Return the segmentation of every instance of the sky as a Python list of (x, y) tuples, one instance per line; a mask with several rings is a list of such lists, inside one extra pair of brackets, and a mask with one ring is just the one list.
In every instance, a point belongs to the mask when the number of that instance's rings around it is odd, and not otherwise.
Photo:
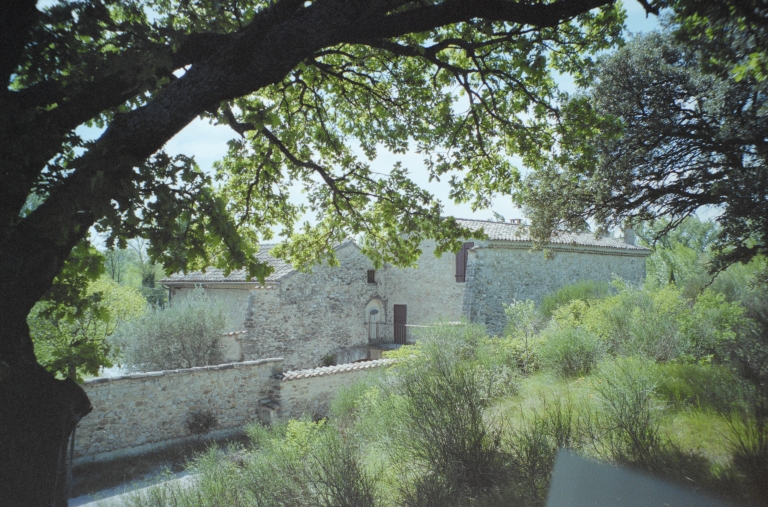
[[(447, 176), (440, 182), (429, 182), (427, 173), (423, 168), (422, 157), (412, 151), (398, 156), (381, 149), (378, 158), (371, 163), (373, 171), (385, 173), (398, 161), (409, 170), (411, 178), (418, 184), (432, 193), (444, 206), (444, 215), (466, 218), (486, 219), (493, 220), (493, 211), (508, 219), (524, 217), (521, 211), (513, 205), (509, 197), (499, 196), (494, 200), (491, 208), (472, 212), (470, 204), (455, 204), (448, 197), (450, 189)], [(164, 148), (169, 155), (182, 154), (193, 156), (202, 170), (212, 172), (214, 162), (222, 158), (227, 152), (227, 141), (236, 137), (236, 133), (228, 127), (212, 125), (206, 120), (196, 119), (168, 142)], [(650, 31), (660, 26), (656, 16), (647, 16), (640, 3), (635, 0), (626, 0), (627, 18), (626, 25), (628, 33), (638, 33)], [(576, 91), (569, 76), (560, 76), (557, 81), (561, 89), (570, 92)], [(99, 130), (82, 127), (77, 131), (83, 138), (90, 139), (96, 138), (100, 134)], [(292, 193), (291, 201), (301, 202), (303, 198), (298, 189)], [(56, 3), (56, 0), (38, 0), (38, 8)], [(311, 215), (304, 218), (313, 221)]]

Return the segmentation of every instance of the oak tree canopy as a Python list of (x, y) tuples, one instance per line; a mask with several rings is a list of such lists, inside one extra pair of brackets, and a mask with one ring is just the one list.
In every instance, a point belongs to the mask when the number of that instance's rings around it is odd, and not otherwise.
[[(768, 253), (768, 73), (766, 69), (768, 40), (768, 9), (763, 2), (740, 2), (735, 3), (690, 1), (680, 2), (677, 17), (668, 21), (666, 30), (634, 38), (623, 48), (602, 58), (597, 81), (562, 107), (565, 122), (580, 123), (588, 127), (576, 130), (583, 138), (564, 137), (559, 154), (529, 177), (517, 196), (530, 213), (539, 237), (546, 237), (553, 228), (578, 226), (591, 218), (606, 227), (664, 217), (667, 226), (656, 231), (652, 239), (657, 240), (705, 205), (716, 211), (720, 229), (714, 244), (713, 273), (735, 262), (747, 262), (756, 255)], [(570, 149), (571, 143), (591, 145), (591, 149)]]
[[(454, 250), (462, 233), (451, 219), (440, 219), (440, 204), (410, 180), (405, 167), (372, 168), (377, 151), (415, 150), (423, 155), (430, 178), (452, 177), (454, 198), (482, 205), (496, 192), (508, 193), (519, 178), (508, 157), (517, 153), (531, 166), (545, 161), (563, 125), (556, 120), (559, 95), (552, 73), (569, 73), (586, 85), (593, 71), (591, 53), (612, 47), (618, 40), (624, 14), (611, 0), (510, 1), (506, 0), (69, 0), (38, 11), (35, 0), (0, 1), (0, 77), (6, 84), (0, 92), (0, 354), (0, 454), (0, 498), (23, 498), (26, 504), (62, 502), (63, 484), (60, 454), (77, 419), (88, 412), (88, 399), (75, 383), (55, 380), (37, 364), (26, 321), (30, 308), (53, 289), (66, 291), (71, 285), (61, 278), (77, 244), (85, 252), (91, 227), (108, 236), (108, 245), (124, 246), (128, 238), (142, 237), (150, 242), (150, 255), (171, 270), (209, 266), (244, 268), (257, 279), (269, 272), (252, 257), (259, 240), (269, 239), (275, 226), (293, 237), (282, 253), (297, 263), (307, 262), (347, 235), (362, 235), (364, 251), (376, 262), (413, 263), (421, 239), (435, 237), (440, 251)], [(241, 135), (218, 165), (214, 183), (188, 156), (169, 156), (161, 150), (167, 141), (200, 115), (230, 126)], [(286, 200), (288, 183), (305, 186), (310, 210), (319, 217), (316, 227), (297, 229), (294, 221), (302, 210)], [(82, 140), (75, 129), (85, 124), (105, 128), (95, 141)], [(40, 203), (32, 211), (24, 207), (31, 195)]]

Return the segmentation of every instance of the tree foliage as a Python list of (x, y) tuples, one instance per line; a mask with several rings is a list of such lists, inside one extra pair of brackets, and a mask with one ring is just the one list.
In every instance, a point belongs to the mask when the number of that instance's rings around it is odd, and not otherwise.
[[(584, 94), (573, 98), (564, 109), (572, 112), (573, 123), (589, 116), (601, 127), (588, 131), (580, 143), (589, 143), (593, 149), (578, 154), (569, 148), (563, 150), (567, 157), (559, 157), (527, 180), (526, 191), (521, 194), (532, 215), (539, 234), (545, 234), (562, 223), (572, 227), (591, 217), (604, 227), (668, 216), (665, 228), (655, 231), (652, 240), (657, 240), (705, 205), (722, 210), (716, 219), (720, 227), (713, 248), (713, 271), (717, 271), (736, 261), (746, 261), (768, 250), (764, 239), (768, 230), (768, 84), (748, 71), (734, 78), (733, 62), (752, 47), (753, 32), (729, 18), (719, 22), (731, 32), (714, 22), (711, 34), (688, 38), (674, 36), (673, 29), (690, 30), (691, 18), (683, 18), (686, 24), (669, 26), (664, 32), (638, 36), (621, 49), (601, 61), (599, 79)], [(764, 37), (764, 30), (754, 37)]]
[[(424, 154), (431, 177), (439, 178), (456, 169), (468, 177), (455, 178), (454, 197), (482, 206), (494, 192), (507, 192), (517, 177), (506, 156), (523, 153), (535, 160), (551, 142), (549, 123), (558, 95), (550, 70), (575, 73), (582, 82), (590, 75), (590, 59), (583, 54), (607, 48), (619, 35), (621, 12), (601, 1), (570, 0), (551, 5), (450, 2), (358, 2), (192, 2), (111, 0), (61, 3), (41, 12), (10, 76), (9, 99), (18, 113), (12, 117), (21, 129), (14, 153), (45, 145), (7, 174), (23, 173), (9, 185), (4, 207), (13, 223), (18, 222), (18, 206), (33, 188), (47, 202), (36, 211), (41, 219), (65, 194), (78, 195), (98, 228), (108, 234), (109, 245), (140, 235), (151, 241), (150, 254), (175, 271), (190, 266), (248, 267), (251, 276), (264, 277), (270, 269), (251, 258), (257, 239), (269, 239), (276, 225), (291, 233), (302, 208), (286, 201), (288, 183), (298, 183), (306, 189), (309, 210), (318, 214), (319, 225), (303, 229), (282, 252), (300, 263), (350, 234), (365, 234), (364, 248), (377, 261), (414, 262), (419, 241), (425, 236), (440, 236), (440, 251), (455, 247), (458, 227), (440, 220), (440, 204), (411, 181), (403, 167), (373, 172), (369, 162), (379, 149), (402, 153), (409, 145)], [(225, 188), (217, 193), (192, 159), (158, 152), (164, 142), (198, 114), (233, 127), (243, 138), (231, 143), (229, 156), (217, 167)], [(83, 123), (110, 127), (98, 141), (84, 142), (72, 130)], [(35, 131), (35, 140), (20, 134)], [(180, 78), (173, 72), (185, 68)]]
[(84, 374), (97, 375), (101, 367), (111, 367), (117, 355), (108, 339), (121, 324), (141, 316), (146, 310), (147, 302), (136, 288), (119, 285), (104, 275), (88, 285), (86, 297), (79, 306), (47, 301), (42, 301), (34, 307), (28, 319), (31, 334), (40, 363), (53, 373), (75, 380), (81, 381)]

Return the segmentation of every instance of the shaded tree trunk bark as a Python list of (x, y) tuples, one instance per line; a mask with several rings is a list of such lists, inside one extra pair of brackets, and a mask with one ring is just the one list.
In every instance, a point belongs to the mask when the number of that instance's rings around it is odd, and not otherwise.
[(5, 506), (66, 506), (69, 491), (66, 471), (68, 440), (78, 421), (92, 410), (91, 404), (83, 389), (70, 379), (58, 380), (34, 361), (28, 361), (23, 358), (10, 362), (5, 357), (0, 364), (0, 477), (0, 498)]
[(31, 309), (50, 286), (74, 242), (78, 240), (77, 235), (70, 235), (69, 241), (46, 241), (44, 234), (28, 234), (2, 243), (0, 267), (4, 275), (0, 280), (0, 503), (4, 506), (66, 506), (69, 492), (66, 472), (68, 440), (78, 421), (92, 410), (90, 402), (83, 389), (72, 380), (58, 380), (38, 364), (26, 319)]

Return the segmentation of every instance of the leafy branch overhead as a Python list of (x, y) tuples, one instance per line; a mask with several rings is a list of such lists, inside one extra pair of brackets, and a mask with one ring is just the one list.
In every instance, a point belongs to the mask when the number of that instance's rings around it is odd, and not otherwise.
[[(109, 235), (110, 245), (138, 235), (151, 240), (151, 254), (173, 270), (206, 266), (247, 267), (251, 275), (262, 279), (270, 269), (252, 259), (256, 243), (281, 228), (286, 236), (299, 232), (283, 253), (299, 263), (307, 262), (349, 235), (363, 234), (365, 249), (376, 262), (413, 263), (423, 237), (437, 237), (440, 251), (454, 250), (461, 232), (453, 222), (440, 220), (441, 206), (428, 192), (413, 184), (405, 167), (371, 170), (378, 149), (401, 153), (410, 148), (422, 154), (431, 178), (451, 177), (455, 199), (483, 207), (494, 193), (508, 192), (519, 177), (508, 156), (523, 153), (528, 164), (542, 161), (553, 143), (552, 122), (560, 96), (551, 71), (575, 73), (585, 83), (591, 74), (591, 54), (617, 42), (624, 14), (607, 0), (563, 0), (545, 5), (500, 0), (423, 2), (400, 0), (359, 1), (234, 1), (104, 0), (61, 3), (35, 15), (20, 52), (4, 51), (15, 65), (3, 67), (11, 88), (2, 97), (7, 111), (2, 146), (9, 162), (3, 171), (1, 217), (6, 225), (4, 243), (30, 231), (59, 245), (56, 254), (46, 247), (40, 254), (57, 256), (83, 238), (92, 223)], [(165, 156), (162, 145), (198, 115), (233, 126), (243, 137), (230, 143), (229, 155), (217, 166), (218, 190), (190, 158)], [(100, 139), (86, 143), (73, 130), (83, 124), (107, 127)], [(308, 198), (305, 207), (287, 202), (289, 184), (303, 185)], [(22, 220), (18, 212), (31, 192), (43, 197), (43, 204)], [(318, 226), (294, 229), (304, 211), (318, 215)]]

